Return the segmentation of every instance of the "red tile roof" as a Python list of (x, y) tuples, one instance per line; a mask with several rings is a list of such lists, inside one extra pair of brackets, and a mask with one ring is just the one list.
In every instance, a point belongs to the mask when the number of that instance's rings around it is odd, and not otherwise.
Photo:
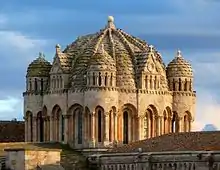
[(220, 150), (220, 131), (215, 131), (211, 132), (196, 132), (182, 133), (178, 133), (168, 134), (153, 138), (135, 142), (119, 147), (118, 147), (108, 151), (110, 152), (137, 152), (138, 148), (142, 148), (143, 153), (144, 152), (151, 152), (172, 151), (192, 151), (213, 150)]
[(25, 126), (23, 121), (0, 121), (0, 143), (7, 142), (24, 142), (25, 140)]

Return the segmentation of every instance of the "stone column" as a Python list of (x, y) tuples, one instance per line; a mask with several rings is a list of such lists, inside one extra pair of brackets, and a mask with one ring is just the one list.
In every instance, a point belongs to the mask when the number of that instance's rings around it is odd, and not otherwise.
[(157, 119), (157, 134), (155, 135), (160, 136), (161, 134), (161, 117), (159, 116), (158, 115), (156, 121)]
[(67, 127), (69, 127), (69, 120), (70, 116), (68, 115), (64, 115), (64, 127), (65, 125), (64, 130), (64, 142), (67, 143), (68, 143), (69, 137), (69, 133), (70, 135), (69, 130), (71, 130)]
[(48, 115), (46, 118), (46, 121), (47, 119), (46, 124), (47, 128), (46, 129), (46, 141), (50, 141), (50, 118)]
[(114, 115), (114, 143), (117, 143), (118, 141), (118, 134), (117, 136), (118, 132), (118, 117), (117, 113), (113, 113)]
[(138, 121), (138, 140), (141, 140), (142, 138), (142, 117), (139, 116), (137, 119)]
[(37, 142), (37, 117), (33, 117), (33, 142)]
[(189, 133), (191, 130), (191, 126), (192, 122), (193, 121), (189, 120), (188, 131)]
[(54, 134), (53, 136), (54, 132), (54, 128), (53, 127), (54, 123), (54, 119), (51, 115), (50, 120), (50, 141), (54, 141)]
[(183, 132), (183, 120), (184, 119), (180, 118), (178, 120), (178, 129), (179, 127), (178, 132)]
[(151, 136), (151, 130), (152, 122), (149, 118), (148, 116), (147, 118), (147, 124), (148, 136), (146, 137), (150, 138)]
[(164, 117), (162, 115), (161, 120), (161, 135), (165, 134), (164, 133)]
[(95, 141), (96, 143), (95, 138), (95, 112), (92, 112), (91, 115), (91, 136), (90, 147), (93, 148), (95, 147)]
[(107, 111), (104, 116), (105, 120), (105, 125), (104, 140), (104, 146), (109, 145), (109, 114)]
[(111, 125), (110, 123), (111, 129), (110, 133), (111, 137), (111, 142), (115, 141), (114, 140), (114, 114), (112, 111), (110, 115), (111, 117), (111, 123), (110, 121)]
[(47, 118), (45, 115), (43, 118), (43, 142), (47, 141)]
[(153, 132), (151, 137), (155, 137), (156, 134), (155, 129), (155, 125), (156, 121), (155, 120), (155, 116), (153, 114), (152, 119), (152, 124), (151, 129), (152, 127), (152, 132)]
[(29, 123), (28, 125), (29, 120), (28, 122), (28, 118), (29, 117), (25, 116), (23, 118), (25, 121), (25, 142), (29, 141), (28, 140), (29, 132), (30, 127), (28, 127)]

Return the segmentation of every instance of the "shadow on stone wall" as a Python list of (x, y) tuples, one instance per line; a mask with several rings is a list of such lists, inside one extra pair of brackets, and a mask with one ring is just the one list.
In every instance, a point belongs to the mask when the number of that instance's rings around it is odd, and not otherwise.
[[(50, 164), (49, 164), (47, 165), (41, 165), (36, 167), (36, 170), (67, 170), (65, 169), (60, 165)], [(75, 170), (73, 167), (72, 170)]]

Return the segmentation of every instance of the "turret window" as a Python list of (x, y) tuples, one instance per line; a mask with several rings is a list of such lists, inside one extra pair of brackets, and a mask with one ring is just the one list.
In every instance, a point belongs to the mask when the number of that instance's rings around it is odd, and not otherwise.
[(173, 78), (173, 91), (177, 91), (176, 90), (175, 80)]
[(111, 72), (110, 81), (110, 86), (114, 85), (113, 84), (113, 74)]
[(93, 73), (93, 78), (92, 76), (93, 80), (93, 85), (95, 85), (95, 81), (96, 83), (95, 78), (95, 73)]
[(105, 86), (107, 86), (107, 80), (108, 76), (107, 78), (107, 73), (105, 73), (105, 80), (104, 78), (105, 84), (104, 82)]
[(29, 90), (32, 91), (32, 80), (30, 78), (29, 83)]
[(36, 77), (34, 80), (34, 90), (37, 91), (38, 89), (38, 85)]
[(99, 71), (98, 84), (100, 87), (102, 83), (101, 73)]
[(41, 79), (41, 90), (43, 93), (44, 88), (43, 85), (44, 87), (44, 82), (42, 78)]
[(179, 79), (179, 91), (182, 91), (182, 82), (180, 78)]

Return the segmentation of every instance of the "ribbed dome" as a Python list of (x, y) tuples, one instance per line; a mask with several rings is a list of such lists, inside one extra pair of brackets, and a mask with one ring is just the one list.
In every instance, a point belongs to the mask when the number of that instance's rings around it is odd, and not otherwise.
[(115, 62), (111, 56), (106, 52), (102, 49), (100, 48), (91, 58), (88, 64), (89, 64), (89, 71), (116, 71), (116, 67)]
[(168, 64), (167, 69), (167, 76), (170, 77), (193, 77), (193, 72), (192, 67), (190, 63), (184, 59), (180, 51), (178, 51), (177, 54), (177, 56)]
[(25, 76), (30, 77), (45, 77), (49, 76), (49, 73), (52, 66), (51, 66), (50, 62), (49, 62), (45, 59), (44, 54), (40, 53), (39, 52), (39, 56), (30, 64), (29, 65), (27, 71), (27, 75)]
[[(149, 52), (150, 48), (146, 42), (126, 33), (120, 29), (115, 28), (114, 21), (113, 17), (109, 17), (107, 24), (105, 28), (96, 33), (80, 37), (63, 51), (66, 55), (72, 58), (72, 66), (71, 70), (72, 76), (72, 86), (81, 86), (86, 84), (85, 82), (84, 75), (86, 75), (89, 70), (88, 69), (91, 64), (91, 58), (97, 57), (97, 59), (92, 62), (98, 61), (96, 62), (101, 63), (104, 58), (98, 54), (99, 49), (102, 49), (102, 53), (109, 59), (105, 61), (105, 65), (108, 65), (108, 67), (113, 63), (115, 63), (117, 72), (117, 80), (121, 83), (115, 83), (119, 86), (123, 86), (125, 88), (135, 88), (136, 84), (135, 79), (135, 75), (137, 71), (137, 67), (139, 72), (140, 69), (137, 62), (139, 58), (146, 60), (146, 54)], [(161, 57), (158, 52), (154, 49), (155, 59), (161, 63), (163, 63)], [(123, 79), (123, 82), (120, 80)], [(101, 57), (102, 59), (98, 58)], [(92, 64), (95, 65), (95, 63)]]

